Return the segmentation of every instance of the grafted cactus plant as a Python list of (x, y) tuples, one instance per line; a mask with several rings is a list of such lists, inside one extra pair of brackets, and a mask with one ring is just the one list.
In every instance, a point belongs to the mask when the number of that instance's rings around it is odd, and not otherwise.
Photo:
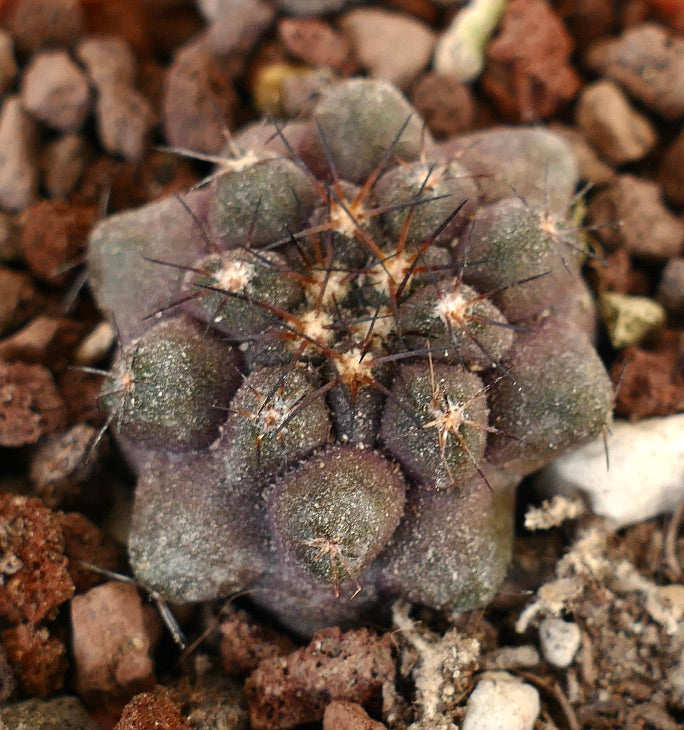
[(103, 398), (118, 440), (139, 475), (128, 551), (134, 572), (143, 584), (174, 601), (202, 601), (244, 590), (294, 630), (306, 634), (323, 625), (352, 623), (390, 597), (401, 596), (441, 609), (464, 610), (488, 602), (504, 576), (511, 553), (514, 491), (522, 477), (600, 431), (610, 416), (611, 385), (591, 342), (592, 303), (580, 276), (583, 244), (567, 219), (578, 174), (571, 153), (559, 138), (541, 129), (492, 129), (436, 145), (405, 98), (388, 83), (356, 79), (340, 83), (322, 97), (309, 119), (281, 127), (267, 123), (239, 132), (213, 175), (195, 190), (104, 219), (92, 233), (89, 252), (90, 282), (98, 304), (114, 318), (122, 341)]

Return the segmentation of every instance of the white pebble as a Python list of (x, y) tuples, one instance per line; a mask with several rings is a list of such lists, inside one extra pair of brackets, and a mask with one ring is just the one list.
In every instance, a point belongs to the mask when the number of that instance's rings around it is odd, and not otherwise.
[(572, 622), (567, 622), (560, 618), (549, 616), (542, 621), (539, 628), (540, 645), (544, 658), (551, 664), (560, 668), (566, 668), (571, 664), (581, 644), (581, 635), (578, 625)]
[(512, 675), (505, 672), (490, 672), (483, 675), (468, 701), (462, 730), (531, 730), (540, 711), (540, 703), (538, 691), (529, 684), (524, 683)]
[(603, 439), (600, 438), (557, 460), (540, 472), (536, 479), (537, 487), (546, 495), (561, 494), (572, 497), (579, 492), (585, 496), (594, 512), (612, 521), (615, 528), (637, 523), (674, 510), (684, 499), (684, 413), (663, 418), (648, 419), (635, 423), (616, 421), (612, 426), (608, 441), (609, 468), (607, 470)]

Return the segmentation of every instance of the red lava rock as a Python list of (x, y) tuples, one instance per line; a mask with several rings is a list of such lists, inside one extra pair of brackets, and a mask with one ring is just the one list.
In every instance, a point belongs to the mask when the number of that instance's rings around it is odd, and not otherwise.
[(386, 730), (386, 725), (371, 718), (359, 704), (353, 702), (341, 701), (337, 700), (332, 702), (326, 707), (323, 719), (323, 730)]
[(684, 205), (684, 131), (682, 131), (667, 150), (662, 160), (658, 178), (668, 199), (676, 205)]
[(627, 29), (620, 38), (600, 41), (589, 49), (586, 59), (592, 69), (617, 81), (632, 96), (667, 119), (674, 120), (684, 115), (684, 38), (670, 33), (661, 26), (650, 23)]
[(672, 258), (667, 263), (662, 272), (656, 293), (656, 297), (661, 304), (670, 312), (679, 316), (684, 316), (684, 258)]
[[(92, 445), (98, 434), (98, 430), (84, 423), (78, 423), (61, 434), (43, 441), (37, 446), (31, 457), (29, 474), (35, 493), (51, 508), (73, 503), (80, 494), (82, 483), (91, 478), (97, 467), (101, 449)], [(91, 560), (83, 554), (81, 558)]]
[(82, 593), (88, 591), (103, 580), (103, 576), (83, 565), (81, 561), (87, 562), (110, 571), (116, 571), (121, 568), (123, 555), (121, 548), (110, 539), (93, 523), (81, 514), (76, 512), (72, 512), (65, 514), (59, 513), (59, 519), (63, 530), (65, 546), (65, 552), (69, 561), (68, 569), (75, 586), (76, 593)]
[(87, 77), (80, 67), (76, 65), (64, 50), (38, 52), (32, 59), (23, 74), (21, 98), (25, 109), (37, 119), (51, 127), (64, 133), (75, 132), (82, 126), (91, 109), (91, 95)]
[[(209, 50), (218, 57), (226, 57), (231, 54), (246, 57), (262, 34), (272, 23), (275, 13), (273, 5), (262, 0), (231, 0), (231, 2), (225, 2), (213, 3), (213, 11), (211, 15), (211, 24), (205, 35), (205, 41)], [(210, 3), (203, 3), (205, 14)]]
[(278, 633), (268, 625), (260, 624), (250, 619), (244, 611), (236, 611), (222, 621), (219, 628), (221, 635), (220, 652), (224, 671), (230, 675), (246, 675), (253, 671), (262, 661), (291, 653), (295, 648), (294, 643), (286, 636)]
[(19, 446), (35, 443), (43, 436), (63, 428), (66, 424), (66, 413), (65, 406), (56, 389), (50, 372), (41, 365), (28, 365), (20, 362), (8, 363), (0, 361), (0, 446)]
[(489, 43), (486, 49), (487, 64), (482, 79), (483, 88), (506, 117), (519, 121), (528, 122), (552, 115), (564, 104), (574, 97), (580, 87), (580, 79), (568, 62), (572, 49), (572, 41), (561, 20), (544, 0), (511, 0), (507, 5), (503, 18), (499, 35)]
[(317, 632), (309, 644), (286, 657), (277, 657), (263, 661), (247, 680), (245, 686), (250, 705), (250, 719), (253, 730), (277, 730), (291, 728), (302, 723), (320, 721), (329, 702), (336, 699), (365, 703), (378, 696), (383, 683), (394, 681), (395, 671), (390, 635), (379, 637), (364, 629), (343, 633), (336, 627)]
[(104, 149), (115, 155), (122, 155), (126, 160), (139, 161), (146, 151), (149, 135), (157, 122), (157, 118), (148, 99), (141, 92), (122, 84), (111, 84), (101, 87), (95, 107), (99, 139)]
[(0, 267), (0, 291), (2, 295), (0, 299), (0, 335), (20, 326), (38, 311), (41, 298), (31, 279), (27, 274), (9, 269), (5, 267)]
[(611, 374), (616, 385), (616, 413), (635, 421), (646, 417), (665, 416), (684, 411), (684, 361), (682, 344), (679, 333), (674, 331), (666, 331), (660, 338), (653, 351), (649, 351), (636, 347), (629, 347), (622, 351), (611, 367)]
[(162, 730), (191, 730), (190, 726), (184, 721), (181, 715), (180, 708), (161, 687), (159, 691), (142, 693), (135, 696), (125, 707), (119, 721), (115, 726), (113, 730), (151, 730), (155, 728)]
[(421, 77), (413, 89), (411, 97), (412, 102), (436, 139), (445, 139), (472, 129), (475, 113), (475, 101), (470, 87), (454, 78), (429, 71)]
[(41, 155), (40, 164), (44, 185), (50, 198), (66, 199), (74, 190), (82, 175), (90, 149), (89, 145), (84, 136), (76, 134), (68, 134), (45, 145)]
[(85, 19), (81, 2), (77, 0), (14, 0), (13, 2), (5, 3), (3, 25), (14, 37), (17, 49), (25, 53), (31, 53), (43, 47), (67, 47), (73, 45), (79, 37), (83, 35), (85, 30)]
[(64, 538), (58, 518), (38, 499), (0, 493), (0, 579), (4, 584), (0, 594), (0, 617), (12, 623), (24, 621), (34, 624), (46, 618), (54, 617), (57, 607), (73, 596), (74, 586), (67, 570), (67, 559), (64, 553)]
[(17, 65), (14, 56), (14, 45), (13, 40), (10, 34), (4, 31), (0, 30), (0, 93), (4, 93), (11, 89), (15, 82), (17, 71)]
[(576, 121), (586, 137), (602, 154), (605, 158), (618, 165), (640, 159), (651, 151), (657, 140), (656, 132), (646, 117), (632, 108), (624, 93), (613, 81), (601, 80), (583, 87), (576, 109)]
[(136, 693), (151, 688), (154, 684), (154, 667), (150, 657), (153, 641), (149, 631), (148, 622), (140, 597), (134, 585), (126, 583), (110, 582), (94, 587), (85, 594), (75, 596), (71, 602), (72, 647), (75, 669), (74, 684), (79, 695), (86, 703), (95, 704), (129, 698)]
[(339, 19), (339, 26), (353, 47), (356, 57), (361, 65), (368, 70), (372, 77), (390, 81), (400, 88), (405, 89), (413, 82), (421, 71), (429, 64), (435, 43), (435, 37), (432, 31), (423, 23), (412, 17), (383, 9), (369, 7), (352, 10)]
[(13, 694), (16, 689), (16, 681), (11, 667), (5, 651), (1, 642), (0, 644), (0, 706)]
[(0, 114), (0, 208), (13, 211), (25, 208), (36, 200), (38, 189), (38, 171), (35, 152), (37, 147), (38, 127), (31, 117), (24, 111), (19, 97), (15, 95), (5, 97)]
[(47, 365), (58, 370), (66, 366), (69, 355), (83, 333), (83, 326), (74, 320), (66, 318), (41, 315), (37, 317), (22, 329), (10, 337), (0, 341), (0, 358), (9, 361), (20, 360), (27, 363), (37, 363)]
[(53, 285), (64, 285), (68, 278), (68, 273), (64, 271), (81, 255), (87, 236), (98, 215), (97, 207), (74, 205), (57, 201), (42, 201), (26, 209), (23, 214), (22, 249), (25, 260), (33, 274), (39, 278)]
[(356, 68), (350, 45), (345, 38), (330, 27), (327, 23), (313, 18), (284, 18), (279, 21), (278, 30), (279, 39), (289, 54), (313, 66), (326, 66), (336, 69), (345, 75), (353, 73)]
[(54, 694), (63, 688), (67, 667), (66, 648), (62, 641), (50, 635), (47, 628), (34, 626), (30, 624), (20, 624), (0, 632), (0, 641), (4, 648), (15, 675), (19, 689), (24, 694), (45, 698)]
[(214, 153), (219, 152), (227, 142), (223, 131), (231, 126), (232, 110), (237, 99), (225, 66), (202, 45), (195, 44), (176, 53), (172, 66), (168, 69), (164, 86), (163, 115), (164, 130), (170, 144), (201, 152)]
[(89, 36), (80, 41), (76, 49), (76, 55), (86, 68), (87, 72), (95, 87), (99, 89), (112, 84), (120, 84), (131, 87), (135, 84), (137, 65), (136, 59), (130, 46), (124, 38), (116, 36)]
[(602, 242), (609, 248), (624, 246), (629, 254), (645, 261), (662, 262), (673, 256), (679, 255), (684, 245), (684, 224), (665, 207), (662, 200), (660, 187), (655, 183), (629, 175), (617, 176), (613, 184), (593, 197), (589, 204), (588, 211), (592, 223), (598, 226), (597, 233)]

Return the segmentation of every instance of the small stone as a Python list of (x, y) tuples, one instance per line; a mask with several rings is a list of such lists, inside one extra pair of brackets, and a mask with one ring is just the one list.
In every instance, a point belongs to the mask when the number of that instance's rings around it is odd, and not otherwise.
[(27, 274), (4, 267), (0, 267), (0, 291), (3, 295), (0, 299), (0, 335), (19, 327), (38, 311), (40, 304), (40, 296), (31, 279)]
[(161, 689), (159, 691), (142, 693), (135, 696), (125, 707), (118, 723), (114, 726), (114, 730), (142, 730), (156, 728), (160, 730), (191, 730), (190, 726), (183, 719), (180, 706), (171, 699), (166, 691)]
[(472, 92), (468, 86), (455, 78), (432, 72), (428, 72), (421, 76), (413, 90), (411, 99), (419, 114), (423, 118), (436, 139), (444, 139), (472, 129), (475, 113), (475, 102)]
[(90, 88), (85, 73), (73, 62), (65, 51), (42, 51), (35, 55), (23, 73), (21, 97), (24, 108), (36, 118), (51, 127), (65, 133), (74, 132), (79, 129), (90, 112), (91, 104)]
[(674, 120), (684, 115), (684, 38), (670, 33), (665, 27), (650, 22), (627, 29), (619, 39), (601, 40), (589, 49), (586, 58), (588, 65), (595, 71), (616, 81), (632, 96), (667, 119)]
[(581, 644), (581, 632), (576, 623), (567, 621), (553, 616), (547, 616), (542, 621), (539, 627), (540, 644), (543, 656), (552, 665), (559, 668), (565, 668), (570, 666)]
[(150, 103), (146, 97), (134, 89), (121, 84), (112, 84), (102, 88), (96, 103), (96, 115), (99, 139), (102, 145), (109, 153), (121, 155), (126, 159), (134, 162), (141, 159), (147, 148), (148, 137), (157, 120)]
[(333, 68), (341, 72), (351, 73), (355, 66), (350, 45), (344, 37), (332, 29), (327, 23), (313, 18), (300, 19), (282, 18), (278, 25), (278, 34), (281, 42), (289, 54), (300, 60), (313, 66), (321, 66)]
[(377, 8), (361, 8), (347, 13), (339, 19), (339, 25), (352, 46), (359, 62), (369, 72), (372, 77), (390, 81), (402, 89), (406, 89), (429, 63), (435, 43), (434, 34), (426, 25), (414, 18), (397, 13)]
[(512, 675), (505, 672), (489, 672), (483, 675), (468, 700), (462, 730), (515, 730), (532, 730), (540, 709), (539, 695), (536, 689), (530, 685), (522, 682)]
[(595, 186), (601, 186), (612, 181), (615, 177), (614, 169), (600, 159), (596, 151), (588, 142), (584, 135), (575, 127), (568, 126), (554, 122), (549, 125), (550, 129), (563, 137), (573, 151), (578, 164), (580, 180), (590, 182)]
[(669, 211), (663, 202), (660, 188), (656, 183), (628, 175), (619, 175), (612, 185), (596, 194), (589, 202), (588, 210), (591, 221), (596, 227), (601, 242), (609, 248), (624, 247), (630, 255), (648, 262), (664, 262), (671, 257), (680, 255), (684, 245), (684, 223)]
[(150, 654), (155, 640), (149, 629), (154, 625), (145, 614), (142, 603), (135, 586), (125, 583), (109, 582), (91, 589), (87, 593), (73, 597), (71, 605), (72, 646), (75, 669), (75, 685), (80, 696), (84, 698), (96, 699), (105, 695), (115, 698), (130, 697), (137, 692), (154, 685), (154, 669)]
[(12, 262), (21, 259), (21, 240), (20, 229), (14, 217), (6, 213), (0, 212), (0, 262)]
[(225, 58), (231, 55), (240, 62), (248, 55), (261, 35), (272, 23), (275, 13), (273, 5), (262, 0), (219, 0), (215, 5), (212, 22), (204, 38), (207, 48), (216, 58), (221, 57)]
[(540, 661), (540, 656), (535, 646), (531, 645), (524, 645), (522, 646), (506, 646), (491, 652), (485, 657), (485, 669), (490, 670), (504, 670), (529, 669), (537, 666)]
[(487, 63), (481, 82), (486, 92), (504, 115), (516, 121), (531, 122), (553, 115), (564, 104), (571, 100), (579, 90), (581, 82), (570, 63), (572, 40), (559, 17), (545, 0), (510, 0), (506, 6), (499, 33), (486, 48)]
[(89, 147), (85, 137), (77, 134), (69, 134), (45, 145), (41, 157), (40, 164), (44, 184), (51, 198), (66, 199), (74, 190), (85, 168)]
[(53, 285), (65, 284), (68, 280), (70, 267), (80, 258), (88, 234), (98, 215), (98, 209), (94, 206), (71, 205), (63, 201), (42, 201), (26, 209), (23, 215), (24, 225), (22, 233), (22, 252), (27, 265), (35, 276)]
[(586, 137), (601, 153), (605, 158), (618, 165), (640, 159), (650, 152), (658, 139), (654, 129), (646, 117), (632, 108), (624, 93), (613, 81), (602, 80), (584, 87), (580, 96), (576, 111), (576, 120)]
[(663, 158), (659, 172), (659, 181), (663, 187), (664, 192), (667, 198), (675, 204), (680, 206), (684, 205), (684, 131), (682, 131), (671, 145), (667, 149)]
[(650, 298), (631, 296), (615, 292), (604, 292), (599, 299), (599, 311), (612, 345), (616, 349), (638, 344), (665, 325), (666, 319), (666, 312), (662, 306)]
[(137, 70), (137, 63), (131, 47), (124, 38), (117, 36), (90, 36), (82, 40), (76, 48), (76, 55), (86, 68), (88, 74), (94, 85), (100, 90), (105, 87), (114, 84), (119, 84), (130, 87), (134, 86)]
[(50, 372), (41, 365), (28, 365), (20, 362), (8, 363), (0, 361), (0, 446), (19, 446), (35, 443), (43, 436), (58, 430), (66, 425), (66, 411), (65, 406), (56, 389)]
[(30, 54), (41, 48), (68, 47), (74, 44), (85, 32), (85, 17), (82, 2), (78, 0), (16, 0), (9, 4), (7, 14), (4, 20), (4, 26), (14, 38), (17, 49), (23, 53)]
[(536, 485), (545, 494), (563, 494), (571, 497), (579, 492), (584, 495), (595, 513), (610, 520), (615, 529), (650, 519), (660, 514), (673, 511), (684, 499), (684, 413), (661, 418), (654, 418), (633, 423), (614, 421), (607, 441), (609, 468), (606, 468), (606, 443), (600, 438), (559, 459), (542, 471), (536, 479)]
[(23, 209), (37, 199), (38, 187), (38, 170), (35, 157), (35, 151), (37, 146), (38, 130), (36, 123), (23, 109), (20, 98), (16, 94), (5, 98), (0, 115), (0, 208), (12, 211)]
[(4, 93), (11, 89), (14, 85), (17, 73), (17, 65), (14, 56), (14, 46), (12, 36), (4, 30), (0, 30), (0, 93)]
[(21, 360), (26, 363), (37, 363), (47, 365), (58, 371), (66, 366), (71, 352), (82, 333), (82, 325), (74, 320), (66, 318), (41, 315), (33, 319), (30, 323), (10, 337), (0, 341), (0, 358), (9, 361)]
[(79, 700), (74, 697), (58, 697), (46, 701), (33, 699), (0, 707), (0, 719), (9, 730), (98, 730), (98, 724), (92, 720)]
[(386, 730), (386, 725), (381, 722), (373, 720), (358, 703), (337, 700), (332, 702), (326, 707), (323, 719), (323, 730)]
[(179, 50), (166, 74), (163, 98), (163, 124), (165, 134), (171, 145), (207, 153), (219, 153), (226, 143), (225, 130), (232, 125), (232, 109), (236, 99), (230, 78), (221, 63), (203, 46), (196, 44)]
[(73, 358), (74, 363), (81, 366), (92, 366), (103, 360), (114, 344), (116, 337), (116, 333), (113, 326), (107, 321), (103, 320), (84, 338), (74, 353)]
[(65, 645), (61, 640), (51, 635), (46, 627), (37, 627), (32, 624), (22, 623), (0, 632), (0, 641), (4, 648), (15, 675), (20, 692), (25, 695), (48, 697), (63, 689), (65, 676), (67, 669), (67, 654)]
[(679, 316), (684, 315), (684, 258), (672, 258), (667, 263), (662, 272), (656, 293), (657, 300), (671, 313)]

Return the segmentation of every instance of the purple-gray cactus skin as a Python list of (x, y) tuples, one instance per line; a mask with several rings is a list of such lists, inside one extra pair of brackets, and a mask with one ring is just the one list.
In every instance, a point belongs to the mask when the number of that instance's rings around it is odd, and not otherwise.
[(92, 233), (89, 246), (90, 282), (96, 301), (118, 323), (121, 350), (106, 389), (112, 425), (139, 477), (129, 545), (131, 564), (140, 582), (173, 601), (200, 601), (243, 591), (302, 635), (334, 622), (349, 626), (389, 598), (400, 596), (440, 609), (466, 610), (489, 602), (505, 574), (512, 551), (514, 490), (523, 476), (598, 433), (610, 418), (612, 387), (590, 340), (591, 313), (580, 274), (581, 242), (566, 219), (578, 176), (571, 153), (561, 139), (542, 129), (493, 129), (436, 146), (406, 99), (388, 83), (353, 78), (332, 88), (293, 132), (267, 125), (234, 136), (242, 154), (232, 157), (199, 189), (104, 219)]

